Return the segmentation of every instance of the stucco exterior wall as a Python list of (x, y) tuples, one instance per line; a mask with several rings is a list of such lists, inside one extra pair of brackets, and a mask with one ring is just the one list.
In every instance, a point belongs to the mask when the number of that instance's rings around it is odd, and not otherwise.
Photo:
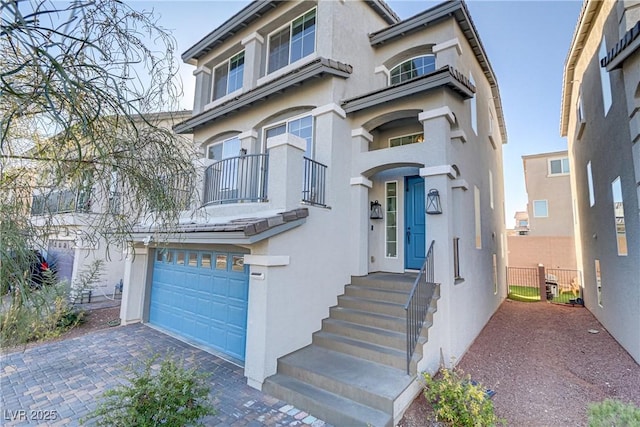
[[(630, 136), (627, 97), (634, 93), (636, 87), (625, 87), (622, 70), (614, 70), (608, 73), (611, 82), (612, 104), (609, 111), (605, 112), (600, 74), (599, 47), (604, 33), (609, 51), (619, 39), (619, 17), (616, 11), (616, 2), (607, 1), (602, 3), (576, 62), (574, 80), (581, 82), (584, 111), (586, 122), (580, 136), (576, 116), (576, 107), (580, 86), (573, 84), (569, 106), (568, 135), (569, 151), (575, 171), (572, 186), (576, 200), (578, 219), (576, 229), (576, 241), (579, 261), (583, 270), (585, 305), (636, 360), (640, 361), (640, 337), (637, 333), (640, 321), (637, 309), (640, 304), (640, 222), (637, 215), (638, 195), (633, 160), (633, 146)], [(618, 255), (611, 184), (619, 176), (621, 180), (625, 212), (625, 220), (628, 255)], [(587, 165), (590, 161), (592, 171), (594, 200), (593, 207), (590, 202), (587, 175)], [(596, 259), (600, 263), (602, 291), (600, 304), (598, 298), (595, 264)]]

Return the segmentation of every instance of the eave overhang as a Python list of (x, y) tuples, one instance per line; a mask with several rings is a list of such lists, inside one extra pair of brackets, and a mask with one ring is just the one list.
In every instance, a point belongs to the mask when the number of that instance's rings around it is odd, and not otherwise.
[(408, 81), (391, 86), (353, 98), (342, 101), (341, 105), (346, 113), (351, 113), (375, 106), (381, 104), (423, 92), (441, 88), (447, 88), (455, 92), (464, 99), (468, 99), (474, 96), (476, 88), (460, 73), (451, 67), (444, 67), (436, 71), (413, 79)]
[(584, 45), (596, 16), (602, 5), (602, 1), (586, 0), (581, 10), (580, 14), (572, 40), (570, 49), (565, 64), (563, 76), (563, 87), (561, 103), (560, 133), (562, 137), (567, 137), (570, 109), (570, 103), (575, 75), (575, 67), (579, 57), (582, 52)]
[(214, 119), (234, 113), (242, 109), (267, 99), (272, 96), (283, 92), (291, 88), (299, 86), (309, 80), (327, 75), (345, 78), (349, 77), (352, 71), (352, 66), (324, 58), (318, 58), (299, 68), (225, 102), (211, 109), (206, 110), (174, 127), (174, 131), (179, 134), (192, 133), (196, 129), (207, 124)]
[(601, 66), (606, 68), (608, 72), (621, 67), (625, 60), (637, 50), (640, 49), (640, 21), (638, 21), (616, 44), (614, 48), (610, 50), (606, 57), (600, 60)]
[(258, 0), (251, 3), (230, 18), (217, 28), (208, 34), (182, 54), (182, 62), (194, 64), (200, 58), (248, 26), (253, 22), (259, 19), (265, 14), (279, 5), (283, 0), (267, 1)]
[(201, 224), (190, 224), (180, 225), (168, 230), (150, 226), (142, 226), (135, 229), (131, 234), (131, 240), (135, 243), (153, 243), (208, 244), (224, 244), (249, 245), (269, 238), (297, 227), (305, 223), (308, 215), (308, 208), (300, 208), (264, 218), (240, 218), (223, 223)]
[(490, 85), (503, 144), (507, 144), (507, 135), (503, 109), (497, 79), (486, 54), (475, 27), (464, 2), (459, 0), (444, 2), (414, 16), (384, 29), (369, 35), (371, 45), (375, 47), (400, 38), (438, 23), (451, 17), (455, 19), (468, 42)]
[[(252, 2), (188, 49), (181, 56), (183, 62), (194, 65), (199, 59), (244, 29), (270, 11), (278, 6), (283, 0), (257, 0)], [(369, 6), (389, 24), (394, 24), (401, 20), (383, 0), (365, 0), (366, 4)]]

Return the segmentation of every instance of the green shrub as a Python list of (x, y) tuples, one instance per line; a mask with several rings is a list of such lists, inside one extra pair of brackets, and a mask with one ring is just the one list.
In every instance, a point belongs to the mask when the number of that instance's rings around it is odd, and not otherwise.
[(640, 408), (631, 403), (627, 404), (616, 400), (607, 399), (602, 402), (590, 404), (588, 408), (588, 425), (591, 427), (627, 427), (640, 426)]
[(145, 427), (157, 426), (176, 427), (188, 425), (203, 425), (196, 422), (202, 417), (216, 413), (209, 399), (209, 386), (206, 381), (209, 375), (200, 373), (194, 368), (186, 369), (182, 361), (176, 360), (173, 356), (169, 356), (162, 361), (157, 374), (152, 369), (158, 358), (157, 355), (146, 360), (141, 367), (128, 369), (131, 375), (128, 379), (129, 385), (121, 385), (104, 393), (97, 409), (81, 420), (81, 424), (95, 418), (97, 426), (122, 427), (132, 426)]
[(424, 392), (425, 398), (432, 406), (438, 420), (452, 426), (470, 427), (489, 426), (504, 422), (495, 416), (492, 401), (486, 396), (484, 387), (480, 384), (471, 383), (470, 377), (459, 370), (451, 370), (442, 367), (437, 375), (433, 376), (423, 372), (423, 378), (425, 383)]

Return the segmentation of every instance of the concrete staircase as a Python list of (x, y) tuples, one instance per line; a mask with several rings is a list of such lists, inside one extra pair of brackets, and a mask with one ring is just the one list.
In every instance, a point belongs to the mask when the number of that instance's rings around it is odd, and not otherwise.
[(277, 373), (265, 380), (263, 391), (281, 399), (311, 414), (336, 426), (393, 426), (394, 420), (405, 408), (398, 408), (398, 401), (412, 401), (402, 394), (416, 392), (410, 387), (415, 379), (417, 363), (422, 357), (422, 348), (427, 338), (427, 332), (432, 323), (440, 290), (436, 288), (420, 339), (410, 367), (411, 375), (406, 374), (406, 323), (404, 306), (417, 275), (411, 274), (376, 273), (365, 277), (352, 277), (352, 284), (346, 286), (344, 295), (338, 297), (338, 305), (330, 308), (330, 317), (323, 320), (322, 329), (313, 335), (312, 344), (279, 359)]

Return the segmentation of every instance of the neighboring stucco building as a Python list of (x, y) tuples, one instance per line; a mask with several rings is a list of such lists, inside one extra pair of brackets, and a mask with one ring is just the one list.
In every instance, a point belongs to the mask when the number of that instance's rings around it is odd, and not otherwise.
[[(43, 183), (36, 165), (31, 166), (34, 175), (31, 205), (31, 222), (46, 232), (45, 241), (42, 242), (43, 251), (49, 263), (55, 268), (58, 279), (74, 286), (78, 285), (80, 277), (97, 260), (103, 261), (98, 282), (91, 285), (93, 301), (111, 297), (115, 295), (116, 287), (124, 280), (125, 250), (121, 244), (110, 242), (105, 238), (105, 230), (97, 230), (110, 222), (109, 216), (126, 214), (130, 206), (125, 206), (122, 197), (122, 183), (115, 172), (112, 172), (108, 188), (98, 185), (89, 176), (82, 182), (71, 182), (64, 188), (52, 188), (45, 175)], [(144, 120), (166, 130), (171, 129), (173, 125), (191, 116), (191, 111), (182, 111), (148, 114)], [(190, 134), (179, 137), (184, 139), (185, 144), (191, 144)]]
[(576, 270), (573, 211), (571, 193), (569, 160), (567, 151), (553, 152), (522, 156), (528, 202), (526, 216), (516, 214), (516, 221), (526, 221), (526, 228), (520, 228), (523, 232), (508, 237), (509, 267), (534, 267), (541, 264), (548, 268)]
[[(503, 199), (502, 144), (506, 143), (506, 132), (497, 80), (463, 1), (446, 2), (402, 21), (381, 1), (320, 1), (252, 2), (182, 54), (184, 61), (197, 67), (194, 115), (174, 128), (178, 133), (192, 133), (200, 153), (200, 183), (192, 206), (173, 233), (162, 232), (151, 222), (139, 226), (127, 266), (121, 316), (124, 323), (142, 321), (215, 351), (242, 366), (249, 385), (262, 388), (336, 425), (393, 425), (420, 390), (415, 374), (461, 357), (506, 296)], [(422, 269), (433, 241), (433, 280), (438, 283), (433, 299), (423, 298), (425, 326), (407, 366), (406, 304), (418, 270)]]
[(585, 305), (636, 360), (640, 362), (640, 223), (639, 213), (640, 181), (640, 6), (637, 1), (586, 1), (583, 6), (566, 62), (564, 74), (561, 121), (561, 135), (567, 137), (572, 174), (571, 182), (576, 214), (575, 236), (578, 265), (583, 271)]

